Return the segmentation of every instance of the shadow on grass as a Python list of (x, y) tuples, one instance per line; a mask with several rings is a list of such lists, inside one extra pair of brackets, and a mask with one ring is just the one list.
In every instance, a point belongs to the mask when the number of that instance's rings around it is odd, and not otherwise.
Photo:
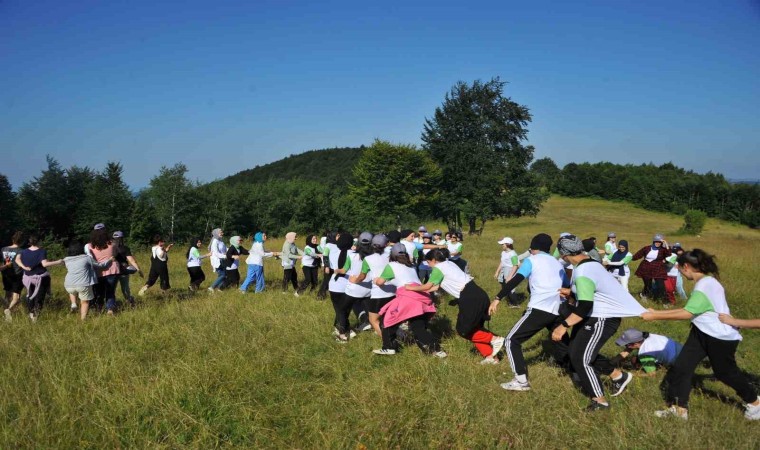
[[(692, 389), (697, 391), (704, 396), (710, 398), (717, 400), (727, 405), (732, 406), (744, 412), (744, 402), (735, 395), (727, 394), (711, 389), (705, 385), (705, 381), (716, 382), (722, 382), (712, 373), (710, 374), (694, 374), (692, 378)], [(760, 386), (760, 376), (741, 370), (739, 371), (755, 389), (756, 392)], [(667, 400), (666, 394), (668, 385), (666, 376), (659, 386), (663, 399)], [(708, 366), (707, 360), (702, 362), (702, 366)]]

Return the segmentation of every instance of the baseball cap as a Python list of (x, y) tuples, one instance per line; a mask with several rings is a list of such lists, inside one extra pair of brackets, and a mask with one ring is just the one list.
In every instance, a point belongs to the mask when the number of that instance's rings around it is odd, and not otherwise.
[(121, 231), (115, 231), (112, 236), (115, 239), (119, 238), (123, 238), (124, 237), (124, 233)]
[(366, 232), (362, 232), (359, 236), (358, 241), (364, 244), (370, 243), (372, 240), (373, 236), (374, 235), (370, 232), (364, 231)]
[(424, 232), (422, 235), (423, 238), (432, 238), (432, 235), (429, 233), (428, 232)]
[(406, 247), (402, 244), (401, 243), (397, 243), (392, 246), (391, 251), (391, 256), (398, 256), (402, 254), (407, 254), (407, 252)]
[(441, 230), (440, 229), (436, 229), (435, 231), (434, 229), (433, 235), (435, 235), (442, 236), (443, 234)]
[(655, 236), (654, 234), (653, 241), (655, 242), (659, 241), (660, 242), (664, 241), (664, 236), (661, 234), (656, 234)]
[(378, 234), (373, 237), (371, 241), (372, 245), (375, 245), (379, 247), (386, 247), (388, 243), (388, 238), (383, 234)]
[(426, 233), (428, 231), (424, 225), (418, 228), (418, 232), (422, 233)]
[(644, 340), (644, 334), (640, 331), (634, 328), (630, 328), (625, 330), (621, 336), (614, 343), (619, 346), (624, 346), (638, 342)]
[(504, 237), (504, 238), (498, 241), (497, 243), (500, 244), (508, 244), (512, 245), (514, 242), (512, 238), (508, 237)]
[(103, 223), (99, 223), (95, 225), (94, 226), (93, 230), (100, 230), (105, 228), (105, 224)]
[(616, 237), (616, 233), (614, 232), (609, 232), (607, 236), (609, 237), (607, 238), (611, 238)]

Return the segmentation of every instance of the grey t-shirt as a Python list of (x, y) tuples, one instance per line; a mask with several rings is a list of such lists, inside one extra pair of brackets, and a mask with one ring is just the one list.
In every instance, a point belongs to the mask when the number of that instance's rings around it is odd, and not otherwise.
[(88, 255), (83, 254), (71, 257), (64, 258), (64, 263), (67, 269), (67, 274), (64, 281), (64, 287), (83, 287), (97, 284), (97, 276), (95, 272), (95, 268), (106, 268), (111, 265), (111, 261), (107, 260), (102, 263), (98, 263), (95, 259)]

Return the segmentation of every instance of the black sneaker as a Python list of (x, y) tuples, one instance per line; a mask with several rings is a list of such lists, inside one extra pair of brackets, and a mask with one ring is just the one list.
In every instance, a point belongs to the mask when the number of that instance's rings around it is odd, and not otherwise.
[(609, 404), (605, 404), (597, 402), (593, 400), (592, 400), (590, 404), (587, 406), (586, 411), (589, 412), (600, 411), (609, 410), (610, 407)]
[(628, 385), (631, 381), (633, 377), (629, 372), (623, 372), (623, 376), (618, 380), (612, 380), (612, 396), (617, 396), (623, 393)]

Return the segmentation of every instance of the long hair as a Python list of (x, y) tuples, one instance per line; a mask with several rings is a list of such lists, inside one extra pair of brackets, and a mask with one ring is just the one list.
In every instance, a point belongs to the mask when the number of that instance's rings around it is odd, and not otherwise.
[(90, 242), (92, 247), (99, 250), (103, 250), (107, 248), (110, 241), (107, 231), (103, 227), (102, 229), (92, 230), (90, 237)]
[(690, 251), (682, 253), (677, 259), (678, 264), (681, 266), (688, 264), (698, 271), (704, 274), (711, 274), (717, 279), (719, 279), (719, 269), (715, 261), (716, 257), (707, 253), (701, 249), (696, 248)]

